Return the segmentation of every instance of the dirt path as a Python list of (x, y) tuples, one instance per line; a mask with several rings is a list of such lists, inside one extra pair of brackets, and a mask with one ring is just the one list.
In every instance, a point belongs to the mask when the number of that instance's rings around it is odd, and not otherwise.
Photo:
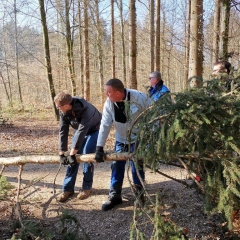
[[(60, 203), (55, 199), (61, 191), (62, 180), (65, 174), (65, 168), (62, 167), (56, 179), (56, 193), (54, 194), (53, 184), (56, 173), (59, 166), (55, 164), (42, 165), (38, 164), (27, 164), (24, 168), (22, 178), (21, 193), (23, 216), (29, 219), (38, 219), (45, 228), (58, 232), (54, 239), (59, 239), (64, 229), (59, 218), (62, 214), (63, 209), (67, 210), (68, 214), (75, 216), (89, 238), (95, 240), (129, 239), (130, 233), (130, 227), (133, 220), (134, 196), (131, 190), (126, 175), (123, 187), (123, 204), (107, 212), (101, 212), (101, 204), (106, 201), (109, 189), (110, 173), (110, 162), (105, 163), (96, 164), (93, 188), (93, 194), (88, 198), (84, 200), (80, 200), (76, 198), (78, 192), (81, 188), (82, 180), (82, 170), (80, 165), (76, 186), (76, 192), (70, 200), (65, 203)], [(180, 184), (167, 178), (155, 173), (148, 169), (146, 172), (146, 179), (148, 192), (154, 199), (157, 192), (160, 196), (165, 207), (163, 214), (170, 217), (179, 227), (185, 228), (188, 232), (187, 236), (193, 239), (228, 239), (227, 236), (223, 238), (219, 238), (221, 232), (217, 231), (217, 226), (219, 219), (215, 222), (207, 217), (203, 212), (203, 196), (194, 189), (187, 188)], [(58, 127), (57, 123), (51, 122), (33, 122), (27, 126), (25, 122), (16, 122), (12, 128), (2, 128), (0, 134), (0, 155), (5, 157), (34, 154), (57, 153), (57, 136)], [(12, 223), (11, 219), (13, 215), (12, 209), (14, 205), (14, 198), (7, 201), (0, 201), (0, 239), (7, 239), (13, 232), (8, 228)], [(160, 170), (181, 180), (186, 178), (186, 172), (177, 168), (168, 166), (162, 165)], [(12, 166), (6, 168), (3, 174), (12, 185), (17, 186), (18, 166)], [(150, 239), (152, 227), (149, 221), (146, 217), (142, 219), (142, 228), (146, 235)], [(114, 140), (110, 139), (106, 146), (110, 148)], [(84, 234), (82, 230), (82, 237), (84, 240)]]

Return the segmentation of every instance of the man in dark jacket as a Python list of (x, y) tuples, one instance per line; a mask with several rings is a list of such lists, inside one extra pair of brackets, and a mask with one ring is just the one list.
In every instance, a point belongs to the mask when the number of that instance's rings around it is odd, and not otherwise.
[[(63, 192), (58, 200), (62, 202), (66, 201), (68, 198), (74, 194), (74, 188), (78, 171), (79, 165), (76, 161), (76, 154), (86, 154), (95, 152), (101, 118), (101, 113), (91, 104), (84, 99), (77, 97), (73, 97), (68, 93), (64, 92), (60, 92), (55, 96), (54, 100), (56, 108), (60, 110), (60, 119), (59, 142), (59, 148), (60, 162), (64, 165), (68, 165), (62, 188)], [(82, 191), (76, 196), (80, 199), (85, 199), (90, 195), (92, 187), (93, 179), (94, 167), (93, 163), (83, 163), (83, 176)], [(72, 145), (70, 153), (68, 157), (64, 154), (68, 149), (68, 144), (69, 126), (77, 130), (76, 131), (72, 139)]]

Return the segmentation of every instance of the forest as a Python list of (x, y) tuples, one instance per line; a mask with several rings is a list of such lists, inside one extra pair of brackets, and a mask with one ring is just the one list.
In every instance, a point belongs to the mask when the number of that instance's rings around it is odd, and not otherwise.
[(198, 76), (204, 79), (210, 79), (213, 63), (220, 59), (229, 60), (235, 69), (239, 69), (239, 1), (189, 1), (185, 0), (173, 1), (92, 1), (22, 1), (9, 1), (5, 0), (1, 2), (0, 28), (1, 34), (0, 51), (1, 61), (1, 107), (9, 106), (15, 108), (32, 109), (43, 106), (53, 108), (52, 99), (53, 95), (64, 89), (93, 102), (104, 102), (104, 82), (113, 77), (119, 78), (129, 87), (145, 90), (148, 85), (148, 74), (154, 70), (159, 70), (166, 85), (175, 93), (186, 89), (188, 79), (194, 76)]
[[(79, 223), (79, 217), (71, 216), (60, 205), (62, 215), (53, 220), (52, 229), (59, 229), (60, 223), (65, 232), (42, 235), (36, 232), (30, 232), (32, 228), (43, 229), (45, 223), (40, 219), (36, 225), (23, 224), (22, 215), (30, 218), (31, 209), (22, 204), (22, 213), (19, 203), (20, 185), (17, 186), (16, 218), (20, 222), (14, 232), (23, 239), (194, 239), (238, 239), (240, 228), (239, 200), (240, 192), (238, 183), (240, 179), (239, 158), (240, 151), (239, 140), (239, 92), (233, 90), (230, 94), (222, 93), (212, 75), (213, 63), (223, 60), (231, 63), (231, 77), (235, 83), (239, 83), (240, 53), (240, 2), (236, 0), (128, 0), (49, 0), (3, 0), (0, 4), (0, 150), (1, 159), (30, 155), (57, 154), (58, 128), (59, 112), (54, 103), (54, 95), (65, 89), (74, 96), (81, 96), (98, 108), (101, 113), (105, 99), (105, 83), (112, 78), (117, 78), (123, 81), (125, 87), (147, 92), (149, 85), (149, 74), (154, 71), (159, 71), (166, 86), (170, 89), (173, 100), (164, 99), (144, 113), (139, 119), (140, 132), (138, 136), (140, 144), (139, 150), (134, 155), (136, 159), (145, 157), (145, 165), (154, 172), (188, 186), (185, 174), (191, 176), (200, 166), (204, 166), (203, 183), (196, 182), (198, 190), (193, 193), (193, 189), (178, 191), (190, 196), (190, 202), (199, 197), (199, 213), (202, 217), (200, 226), (202, 233), (197, 232), (183, 214), (178, 220), (174, 215), (175, 203), (170, 201), (175, 197), (168, 196), (172, 211), (173, 221), (165, 214), (157, 214), (164, 205), (157, 193), (150, 201), (154, 189), (146, 190), (152, 208), (132, 211), (128, 209), (132, 222), (128, 222), (128, 230), (123, 229), (119, 236), (114, 235), (118, 225), (106, 215), (101, 215), (94, 209), (96, 215), (101, 221), (114, 226), (109, 232), (110, 236), (90, 226)], [(202, 213), (210, 214), (215, 219), (208, 222), (218, 222), (208, 230)], [(163, 172), (165, 165), (185, 169), (184, 175), (181, 170), (175, 170), (172, 176)], [(22, 194), (27, 194), (25, 188), (30, 189), (42, 180), (33, 181), (26, 176), (27, 181)], [(6, 204), (1, 192), (3, 187), (12, 188), (1, 176), (0, 187), (0, 199)], [(13, 232), (7, 230), (2, 234), (2, 239), (15, 239)], [(8, 175), (12, 177), (25, 173), (20, 165), (20, 173), (10, 168)], [(148, 180), (161, 189), (153, 176)], [(149, 129), (156, 129), (156, 134), (148, 135)], [(160, 117), (156, 115), (163, 107), (165, 112)], [(160, 118), (163, 123), (160, 127), (155, 127)], [(10, 226), (9, 220), (4, 220), (3, 225)], [(85, 206), (86, 215), (92, 210)], [(41, 177), (47, 169), (40, 169)], [(4, 164), (0, 175), (5, 175)], [(113, 139), (107, 143), (110, 150)], [(85, 221), (90, 221), (89, 217), (84, 215)], [(180, 174), (185, 180), (178, 180)], [(210, 168), (214, 170), (214, 174), (210, 174)], [(51, 188), (49, 183), (47, 197)], [(121, 211), (115, 215), (121, 217)], [(30, 171), (37, 171), (30, 166)], [(8, 193), (3, 190), (5, 198)], [(51, 165), (49, 169), (56, 169)], [(103, 187), (99, 181), (99, 187)], [(165, 160), (160, 162), (156, 159)]]

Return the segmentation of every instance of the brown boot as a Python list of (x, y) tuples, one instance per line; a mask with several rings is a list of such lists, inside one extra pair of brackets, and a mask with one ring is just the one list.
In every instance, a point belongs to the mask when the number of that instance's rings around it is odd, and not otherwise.
[(77, 198), (81, 200), (85, 199), (90, 195), (92, 190), (91, 189), (89, 190), (82, 190), (77, 196)]
[(59, 196), (58, 201), (61, 202), (65, 202), (68, 198), (74, 194), (74, 192), (64, 192)]

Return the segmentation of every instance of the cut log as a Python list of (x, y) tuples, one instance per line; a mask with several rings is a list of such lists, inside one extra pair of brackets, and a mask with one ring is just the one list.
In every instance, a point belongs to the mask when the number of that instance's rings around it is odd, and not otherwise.
[[(16, 157), (0, 158), (0, 165), (4, 165), (8, 166), (13, 165), (22, 165), (28, 163), (35, 164), (33, 163), (44, 164), (59, 164), (59, 156), (57, 155), (32, 155), (28, 156), (20, 156)], [(131, 154), (125, 152), (123, 153), (106, 153), (106, 161), (121, 161), (126, 160), (131, 157)], [(96, 162), (94, 159), (95, 155), (93, 152), (92, 154), (76, 155), (77, 162)]]

